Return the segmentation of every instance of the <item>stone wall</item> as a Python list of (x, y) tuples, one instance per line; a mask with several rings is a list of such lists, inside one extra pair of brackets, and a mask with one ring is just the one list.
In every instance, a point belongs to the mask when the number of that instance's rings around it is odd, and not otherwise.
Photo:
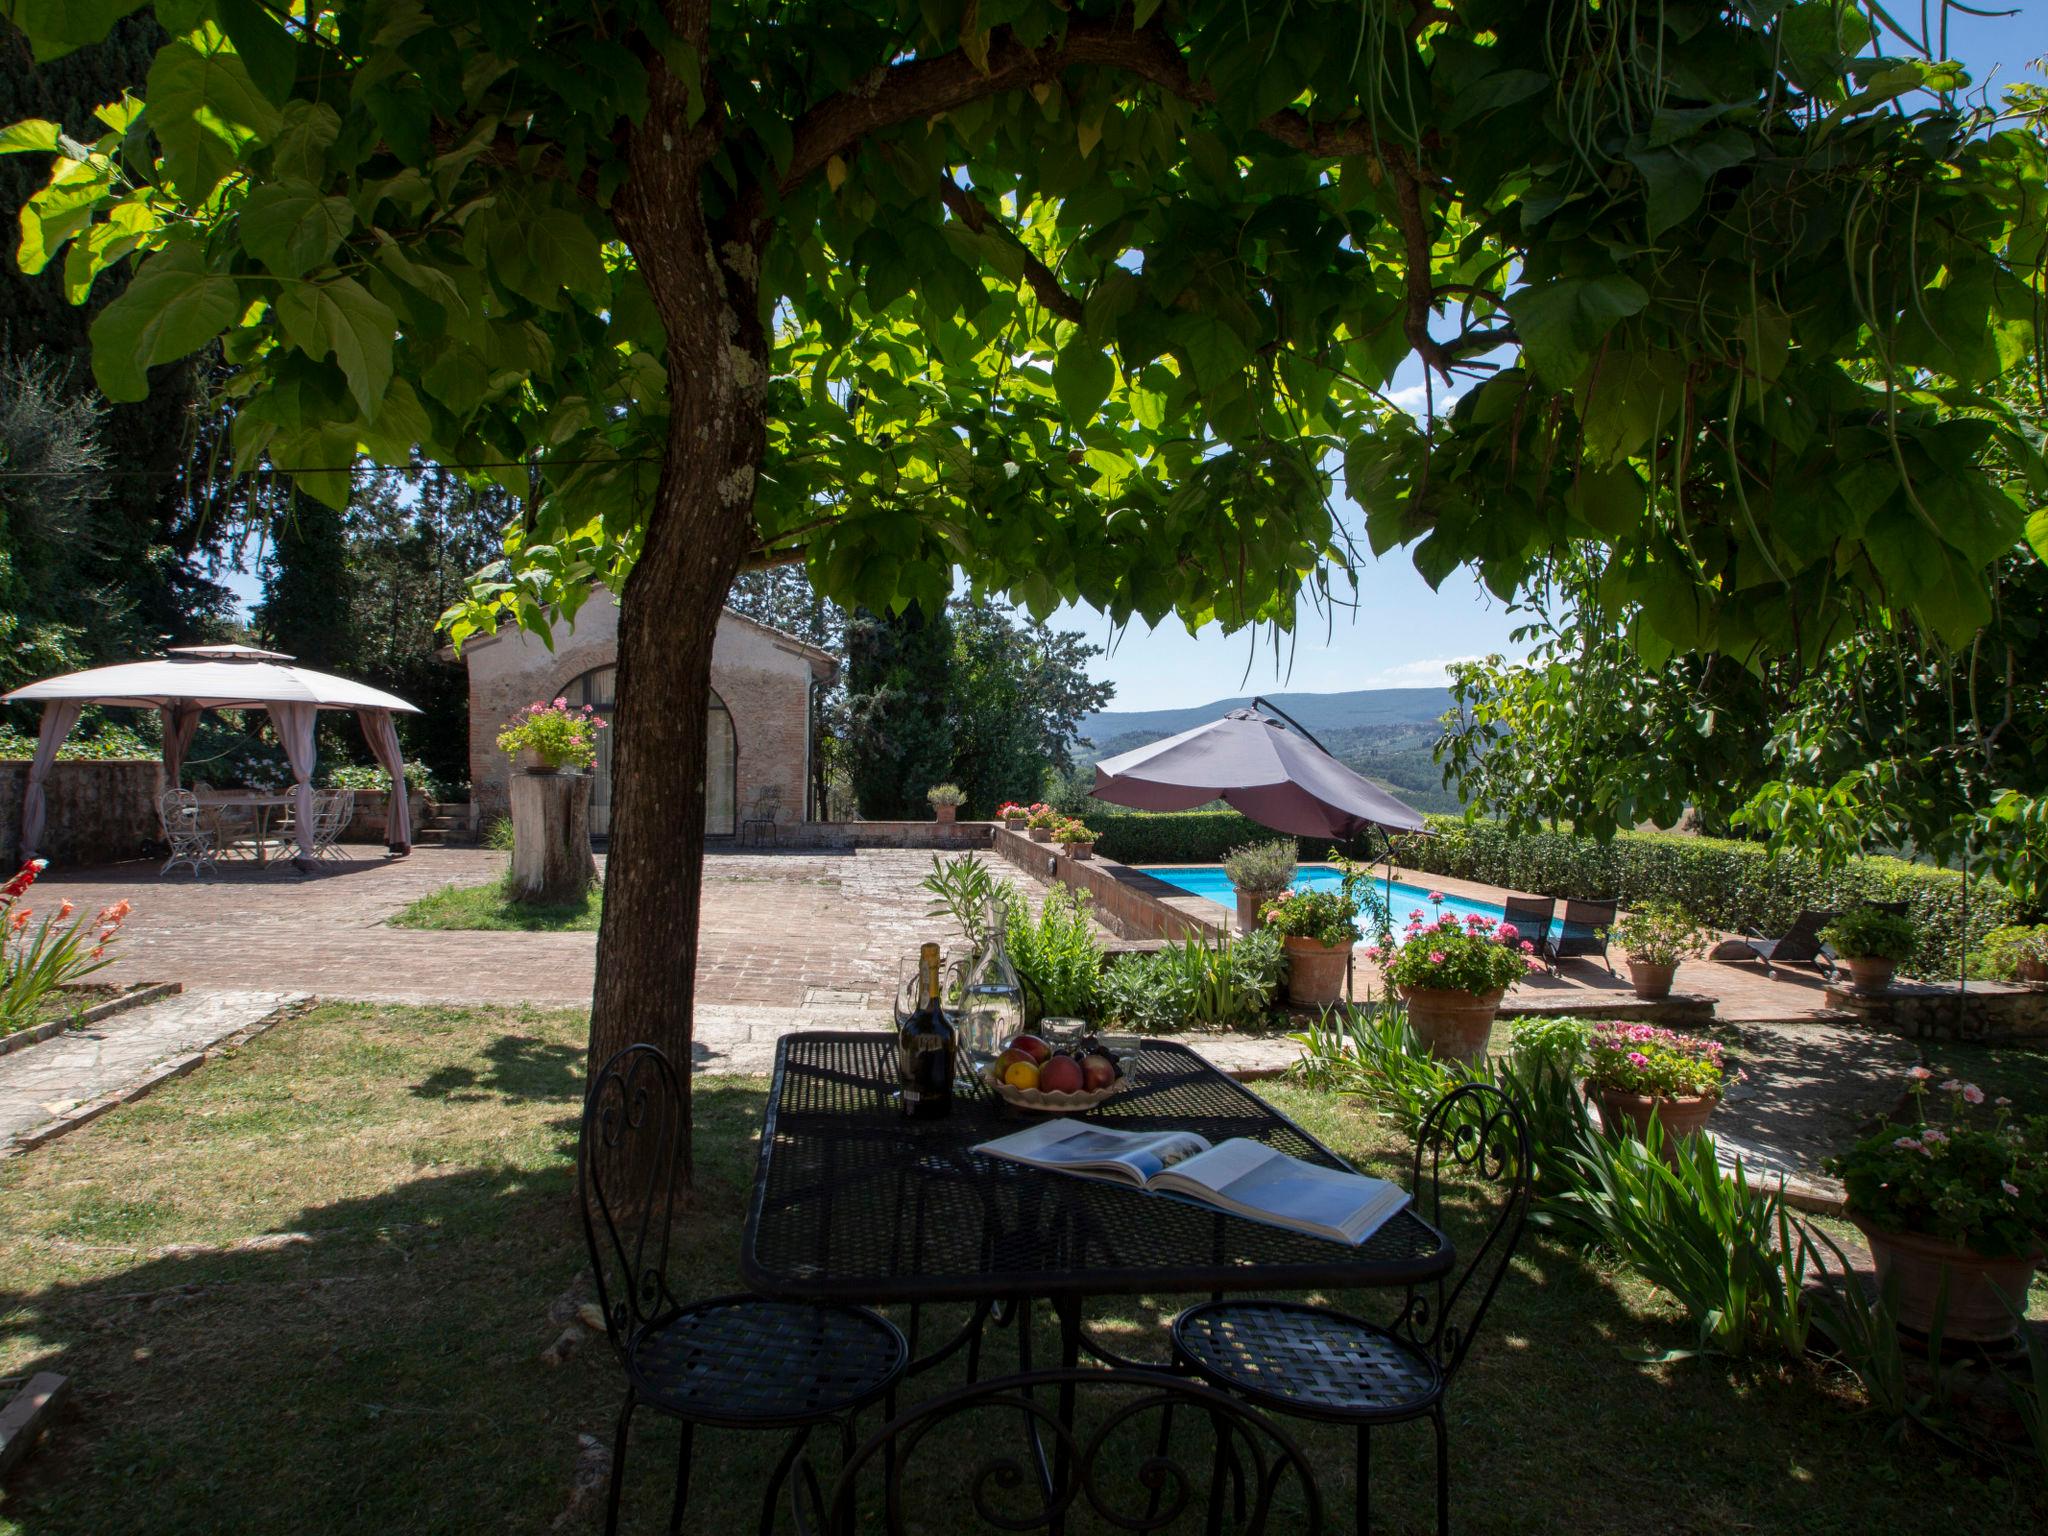
[(2026, 984), (1971, 980), (1960, 990), (1953, 984), (1901, 981), (1881, 996), (1866, 999), (1844, 986), (1830, 985), (1824, 990), (1828, 1006), (1854, 1016), (1859, 1023), (1912, 1038), (1935, 1037), (1987, 1042), (2048, 1038), (2048, 989)]
[(1033, 842), (1026, 835), (992, 823), (993, 851), (1041, 881), (1066, 884), (1090, 895), (1092, 916), (1120, 937), (1137, 940), (1198, 938), (1218, 944), (1229, 938), (1230, 916), (1218, 904), (1196, 897), (1139, 870), (1099, 858), (1075, 860), (1064, 855), (1055, 844)]
[[(150, 843), (162, 841), (156, 802), (163, 787), (162, 766), (156, 760), (60, 761), (54, 764), (44, 784), (47, 814), (41, 854), (55, 866), (83, 866), (139, 857)], [(21, 862), (20, 833), (22, 799), (29, 763), (19, 760), (0, 761), (0, 868), (11, 873)]]
[(969, 821), (944, 822), (920, 821), (861, 821), (809, 822), (799, 826), (783, 825), (778, 845), (813, 848), (988, 849), (996, 823)]

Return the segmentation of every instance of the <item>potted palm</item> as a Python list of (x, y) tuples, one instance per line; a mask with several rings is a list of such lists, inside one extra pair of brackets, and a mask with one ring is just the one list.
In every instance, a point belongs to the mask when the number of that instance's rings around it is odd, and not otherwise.
[(1926, 1100), (1934, 1073), (1922, 1065), (1911, 1070), (1911, 1123), (1886, 1123), (1826, 1166), (1843, 1180), (1848, 1216), (1867, 1237), (1880, 1283), (1893, 1294), (1900, 1326), (1922, 1334), (1932, 1332), (1939, 1313), (1944, 1338), (1959, 1342), (1996, 1343), (2013, 1337), (2024, 1311), (2032, 1276), (2042, 1259), (2048, 1224), (2048, 1119), (2014, 1122), (2007, 1099), (1992, 1100), (1975, 1084), (1952, 1078), (1939, 1084), (1947, 1124), (1930, 1124)]
[(965, 802), (966, 794), (959, 786), (949, 783), (943, 783), (929, 788), (927, 798), (933, 809), (936, 821), (949, 824), (955, 820), (959, 806)]
[(1053, 829), (1053, 838), (1061, 844), (1066, 855), (1073, 860), (1083, 861), (1091, 858), (1096, 834), (1084, 823), (1077, 819), (1066, 818), (1059, 821)]
[(1232, 847), (1223, 857), (1222, 866), (1235, 891), (1240, 931), (1250, 933), (1258, 928), (1263, 907), (1289, 890), (1295, 879), (1298, 849), (1292, 838)]
[(1720, 1100), (1726, 1069), (1722, 1044), (1711, 1039), (1687, 1036), (1649, 1024), (1611, 1021), (1596, 1025), (1588, 1034), (1585, 1056), (1588, 1094), (1599, 1107), (1603, 1124), (1612, 1129), (1627, 1122), (1641, 1138), (1653, 1116), (1662, 1124), (1668, 1157), (1680, 1139), (1700, 1131)]
[(1850, 973), (1853, 991), (1860, 996), (1879, 996), (1888, 990), (1896, 964), (1910, 957), (1917, 945), (1914, 927), (1908, 918), (1866, 906), (1846, 911), (1820, 931), (1819, 937), (1831, 947)]
[(1472, 913), (1462, 921), (1450, 913), (1426, 923), (1420, 910), (1412, 913), (1402, 942), (1384, 934), (1370, 955), (1407, 1005), (1410, 1027), (1432, 1057), (1477, 1062), (1485, 1056), (1495, 1014), (1508, 986), (1531, 970), (1541, 967), (1532, 942), (1521, 937), (1515, 926)]
[(1679, 962), (1703, 952), (1709, 936), (1680, 905), (1673, 902), (1652, 900), (1622, 916), (1606, 934), (1624, 953), (1634, 992), (1640, 1000), (1658, 1000), (1670, 996)]
[(1335, 1005), (1345, 988), (1353, 946), (1358, 936), (1355, 924), (1359, 908), (1350, 891), (1323, 887), (1290, 891), (1263, 904), (1260, 921), (1267, 929), (1281, 935), (1288, 964), (1288, 1001), (1296, 1006), (1326, 1008)]

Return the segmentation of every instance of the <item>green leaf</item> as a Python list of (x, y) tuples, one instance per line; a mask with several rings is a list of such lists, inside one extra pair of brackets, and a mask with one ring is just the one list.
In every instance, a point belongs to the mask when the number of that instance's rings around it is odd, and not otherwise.
[(586, 297), (601, 299), (609, 296), (609, 284), (599, 241), (580, 217), (564, 208), (548, 208), (527, 223), (527, 253), (537, 274), (552, 286)]
[(278, 110), (257, 90), (244, 64), (219, 30), (209, 25), (162, 48), (149, 70), (147, 92), (150, 118), (164, 151), (165, 166), (182, 199), (194, 205), (203, 201), (251, 143), (268, 140), (282, 124)]
[(1649, 300), (1646, 291), (1633, 280), (1615, 273), (1596, 277), (1566, 277), (1511, 293), (1505, 302), (1528, 360), (1547, 385), (1557, 389), (1568, 388), (1585, 370), (1595, 349), (1620, 320), (1640, 312)]
[(352, 479), (350, 471), (356, 457), (357, 442), (353, 425), (314, 421), (294, 428), (280, 429), (269, 443), (271, 462), (289, 473), (295, 485), (326, 505), (340, 511), (348, 505)]
[(290, 180), (268, 183), (255, 189), (244, 204), (240, 219), (239, 232), (243, 246), (279, 276), (296, 277), (327, 263), (355, 223), (353, 211), (346, 198), (324, 197), (309, 182)]
[(103, 393), (113, 401), (139, 401), (148, 395), (147, 368), (189, 355), (233, 325), (241, 311), (238, 287), (233, 277), (209, 269), (202, 249), (195, 240), (184, 239), (145, 260), (120, 296), (99, 315), (90, 328), (95, 376)]
[(1084, 426), (1092, 420), (1108, 396), (1115, 382), (1116, 372), (1113, 362), (1101, 348), (1077, 337), (1061, 349), (1053, 368), (1053, 384), (1059, 399), (1075, 426)]
[(278, 320), (293, 343), (314, 359), (332, 354), (346, 377), (364, 421), (375, 421), (391, 381), (393, 344), (397, 330), (397, 316), (353, 279), (345, 277), (322, 283), (287, 282), (277, 302)]
[(297, 46), (290, 34), (257, 0), (214, 0), (214, 9), (221, 26), (242, 59), (253, 82), (268, 100), (282, 108), (291, 97), (297, 74)]
[(2042, 561), (2048, 561), (2048, 507), (2030, 513), (2026, 523), (2026, 540)]
[(324, 178), (326, 170), (325, 151), (339, 136), (342, 121), (334, 108), (324, 103), (293, 101), (285, 106), (280, 116), (280, 126), (271, 141), (271, 166), (273, 175), (318, 183)]
[(37, 63), (46, 63), (82, 47), (101, 42), (115, 22), (141, 8), (145, 0), (7, 0), (5, 17), (29, 37)]
[(31, 152), (57, 152), (60, 132), (58, 124), (44, 119), (27, 119), (0, 128), (0, 154)]
[(16, 261), (26, 275), (38, 274), (65, 243), (88, 229), (95, 212), (112, 191), (112, 182), (106, 171), (89, 163), (60, 158), (54, 162), (49, 182), (30, 197), (20, 214), (21, 240)]

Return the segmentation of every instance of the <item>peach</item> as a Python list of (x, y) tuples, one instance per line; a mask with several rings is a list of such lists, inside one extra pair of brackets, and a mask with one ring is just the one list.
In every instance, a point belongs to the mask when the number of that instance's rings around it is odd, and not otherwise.
[(1116, 1081), (1118, 1070), (1115, 1061), (1106, 1054), (1098, 1052), (1089, 1055), (1082, 1060), (1081, 1065), (1085, 1088), (1090, 1091), (1097, 1091), (1108, 1088)]
[(1082, 1066), (1071, 1057), (1057, 1056), (1045, 1061), (1038, 1073), (1038, 1085), (1043, 1091), (1059, 1093), (1079, 1092), (1083, 1089), (1084, 1077)]
[(1009, 1044), (1009, 1050), (1022, 1052), (1036, 1063), (1043, 1065), (1052, 1055), (1051, 1046), (1041, 1038), (1030, 1034), (1016, 1036)]

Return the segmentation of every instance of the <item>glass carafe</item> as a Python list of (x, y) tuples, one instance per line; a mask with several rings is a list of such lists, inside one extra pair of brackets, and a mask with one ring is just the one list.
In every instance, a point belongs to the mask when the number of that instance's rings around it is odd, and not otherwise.
[(1006, 951), (1002, 913), (992, 906), (983, 925), (982, 944), (967, 960), (961, 991), (957, 1038), (971, 1070), (979, 1074), (1015, 1036), (1024, 1032), (1026, 1025), (1026, 998), (1023, 984)]

